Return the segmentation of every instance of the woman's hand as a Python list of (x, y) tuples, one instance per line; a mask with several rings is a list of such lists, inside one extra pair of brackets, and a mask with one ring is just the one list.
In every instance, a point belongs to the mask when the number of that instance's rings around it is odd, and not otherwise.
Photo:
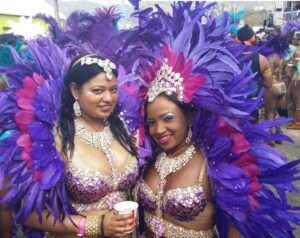
[(122, 237), (126, 236), (134, 230), (136, 225), (136, 218), (134, 214), (122, 215), (117, 214), (115, 211), (110, 211), (105, 214), (103, 223), (104, 229), (104, 236)]

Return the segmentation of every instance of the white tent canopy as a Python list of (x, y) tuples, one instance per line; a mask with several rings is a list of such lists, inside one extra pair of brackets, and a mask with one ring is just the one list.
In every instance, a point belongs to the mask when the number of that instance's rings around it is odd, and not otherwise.
[[(55, 11), (54, 6), (50, 6), (52, 5), (43, 0), (0, 0), (0, 14), (14, 15), (21, 16), (34, 16), (39, 13), (41, 13), (55, 17)], [(65, 18), (65, 16), (60, 12), (59, 14), (60, 18)]]
[[(97, 8), (114, 6), (118, 8), (116, 9), (127, 15), (130, 13), (132, 13), (134, 9), (132, 5), (130, 4), (128, 0), (56, 0), (57, 1), (58, 1), (60, 11), (64, 13), (67, 16), (76, 10), (82, 10), (87, 11), (91, 13), (94, 13)], [(55, 1), (55, 0), (52, 0), (52, 2)], [(48, 2), (51, 0), (47, 0)]]

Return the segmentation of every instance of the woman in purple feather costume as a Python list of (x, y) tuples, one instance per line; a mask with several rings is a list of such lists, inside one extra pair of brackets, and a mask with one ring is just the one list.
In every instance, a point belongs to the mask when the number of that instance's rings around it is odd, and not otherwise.
[(261, 91), (256, 99), (251, 99), (248, 84), (253, 78), (249, 65), (241, 68), (238, 60), (229, 50), (226, 22), (218, 27), (213, 16), (206, 15), (211, 6), (201, 3), (181, 2), (172, 5), (172, 14), (165, 13), (158, 5), (156, 11), (149, 9), (140, 12), (140, 25), (136, 32), (148, 31), (145, 27), (155, 23), (157, 27), (150, 29), (157, 32), (162, 31), (159, 44), (144, 48), (144, 55), (149, 56), (136, 68), (143, 86), (140, 94), (144, 101), (145, 126), (148, 134), (152, 139), (154, 163), (148, 164), (145, 168), (143, 177), (136, 187), (136, 197), (143, 209), (146, 228), (144, 230), (146, 237), (225, 238), (246, 237), (273, 238), (292, 238), (294, 228), (300, 224), (299, 208), (288, 203), (286, 193), (299, 191), (292, 183), (299, 180), (300, 160), (288, 162), (286, 156), (266, 143), (275, 140), (290, 140), (287, 136), (280, 134), (272, 134), (269, 128), (289, 121), (285, 119), (280, 119), (254, 124), (250, 115), (259, 106), (262, 95)]
[[(132, 217), (124, 219), (109, 212), (115, 203), (128, 199), (127, 193), (138, 177), (138, 164), (135, 157), (139, 157), (139, 165), (143, 165), (149, 152), (143, 145), (143, 128), (140, 128), (139, 105), (135, 96), (135, 88), (128, 84), (137, 77), (130, 71), (133, 61), (136, 57), (134, 49), (122, 50), (126, 39), (131, 39), (131, 32), (121, 32), (115, 26), (119, 15), (114, 13), (112, 8), (97, 11), (96, 16), (83, 12), (74, 12), (68, 19), (63, 30), (54, 19), (42, 16), (50, 25), (53, 40), (41, 39), (29, 42), (30, 59), (24, 61), (13, 52), (17, 64), (9, 68), (0, 69), (12, 81), (12, 87), (1, 100), (0, 132), (3, 133), (0, 144), (0, 152), (5, 160), (0, 162), (0, 183), (5, 175), (11, 178), (10, 185), (1, 202), (13, 204), (16, 222), (27, 225), (23, 228), (28, 237), (43, 237), (43, 230), (64, 237), (70, 237), (77, 233), (85, 233), (84, 227), (95, 224), (98, 237), (102, 232), (107, 236), (122, 236), (133, 229)], [(88, 52), (95, 52), (104, 58), (90, 55), (81, 58), (77, 57)], [(87, 215), (85, 221), (81, 215)], [(74, 63), (69, 64), (71, 58)], [(118, 70), (114, 63), (118, 63)]]
[(79, 57), (69, 64), (64, 52), (60, 49), (50, 40), (46, 38), (41, 38), (27, 43), (31, 59), (22, 59), (11, 49), (16, 63), (10, 67), (1, 68), (1, 72), (7, 76), (11, 83), (10, 89), (4, 91), (0, 101), (1, 107), (0, 175), (2, 187), (4, 177), (9, 178), (9, 182), (5, 186), (6, 193), (1, 198), (1, 202), (10, 204), (13, 209), (14, 218), (17, 223), (24, 225), (24, 231), (30, 238), (43, 237), (43, 233), (47, 232), (46, 237), (77, 237), (120, 236), (124, 237), (135, 228), (135, 219), (133, 215), (118, 215), (113, 212), (113, 205), (120, 201), (129, 200), (128, 193), (138, 177), (138, 163), (136, 159), (136, 151), (120, 116), (120, 103), (118, 103), (118, 72), (115, 64), (110, 60), (90, 54)]

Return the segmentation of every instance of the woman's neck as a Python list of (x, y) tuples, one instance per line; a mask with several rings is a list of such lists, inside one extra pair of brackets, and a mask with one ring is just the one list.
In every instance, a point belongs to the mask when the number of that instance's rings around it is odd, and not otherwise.
[(184, 141), (175, 147), (167, 151), (166, 152), (167, 156), (171, 158), (179, 155), (183, 153), (191, 144), (192, 143), (187, 144), (185, 141), (184, 139)]
[(97, 119), (89, 117), (90, 116), (82, 115), (80, 119), (89, 129), (93, 131), (98, 132), (103, 130), (105, 126), (105, 121), (101, 119)]

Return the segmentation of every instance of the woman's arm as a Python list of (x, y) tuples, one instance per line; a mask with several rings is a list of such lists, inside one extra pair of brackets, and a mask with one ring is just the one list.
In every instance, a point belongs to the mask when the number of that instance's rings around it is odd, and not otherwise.
[[(55, 221), (54, 217), (47, 212), (48, 211), (43, 211), (42, 218), (42, 223), (39, 222), (38, 215), (36, 212), (32, 213), (27, 220), (24, 225), (29, 227), (47, 232), (54, 233), (66, 234), (71, 235), (76, 235), (78, 232), (78, 228), (74, 225), (78, 225), (80, 220), (83, 217), (79, 215), (73, 215), (68, 218), (64, 218), (63, 222)], [(73, 220), (74, 224), (72, 223)]]
[(240, 234), (237, 229), (233, 226), (231, 225), (229, 229), (228, 236), (228, 238), (240, 238)]
[(0, 233), (2, 238), (11, 238), (12, 236), (12, 232), (13, 222), (12, 215), (10, 209), (8, 205), (2, 205), (4, 204), (0, 205)]
[[(10, 208), (9, 205), (5, 204), (0, 204), (0, 231), (1, 237), (6, 238), (10, 238), (12, 237), (13, 221), (12, 213)], [(0, 198), (2, 198), (6, 192), (3, 188), (1, 191), (0, 189)], [(5, 182), (6, 184), (6, 181)]]
[(283, 80), (284, 65), (284, 60), (279, 58), (279, 64), (278, 77), (278, 81), (282, 82)]
[[(130, 214), (128, 215), (122, 215), (114, 214), (114, 212), (105, 210), (94, 210), (83, 214), (88, 218), (102, 217), (103, 221), (99, 220), (94, 220), (101, 223), (98, 224), (99, 228), (103, 223), (103, 229), (101, 229), (105, 236), (116, 236), (121, 237), (125, 236), (128, 232), (132, 232), (135, 226), (135, 217)], [(38, 216), (36, 213), (32, 213), (29, 217), (27, 221), (24, 225), (29, 227), (47, 232), (59, 234), (72, 235), (76, 235), (79, 233), (79, 229), (77, 227), (80, 223), (80, 221), (83, 216), (77, 215), (73, 215), (69, 218), (65, 218), (63, 222), (55, 221), (53, 216), (49, 215), (47, 211), (44, 211), (42, 215), (42, 223), (39, 223)], [(101, 232), (99, 230), (99, 237)], [(105, 216), (103, 217), (103, 213)]]
[(265, 56), (261, 55), (259, 55), (259, 60), (261, 72), (263, 78), (262, 81), (263, 86), (267, 89), (270, 89), (272, 86), (273, 79), (272, 78), (272, 70), (267, 58)]
[[(58, 221), (54, 222), (55, 218), (46, 211), (44, 211), (42, 215), (42, 223), (39, 223), (38, 216), (36, 212), (32, 213), (27, 220), (24, 225), (33, 228), (44, 231), (57, 233), (70, 234), (78, 234), (78, 228), (71, 222), (70, 218), (65, 218), (62, 224)], [(13, 225), (13, 214), (9, 206), (4, 204), (0, 204), (0, 231), (1, 237), (10, 238), (11, 236)], [(80, 218), (83, 216), (76, 215), (71, 217), (75, 224), (79, 224)], [(0, 199), (7, 192), (4, 190), (0, 190)], [(7, 181), (4, 182), (7, 183)]]

